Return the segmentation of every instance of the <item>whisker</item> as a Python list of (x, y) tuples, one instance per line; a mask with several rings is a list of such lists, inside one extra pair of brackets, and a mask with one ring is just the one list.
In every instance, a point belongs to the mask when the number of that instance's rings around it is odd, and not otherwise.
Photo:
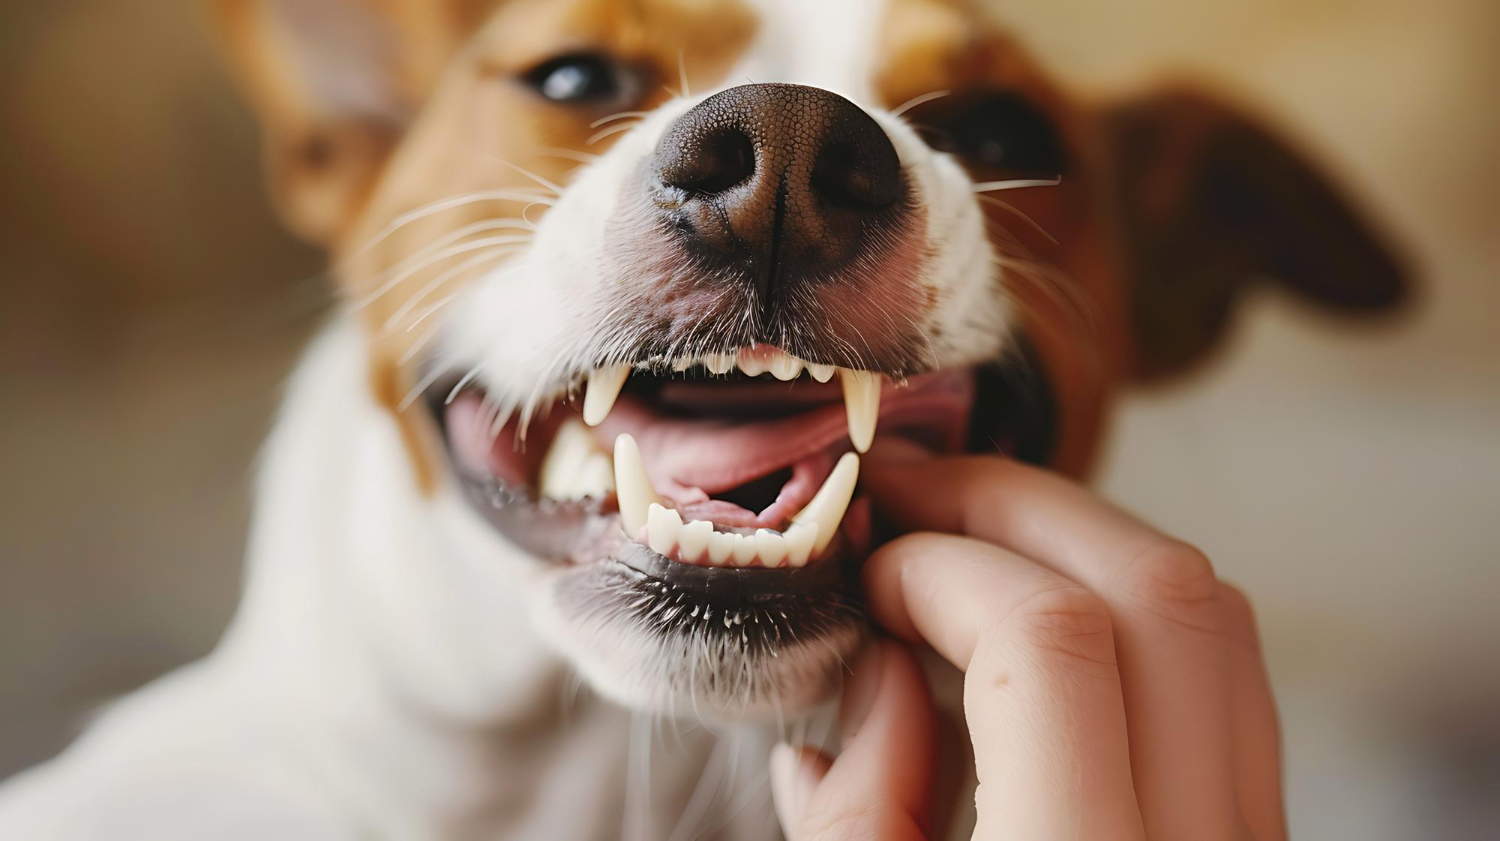
[(901, 104), (891, 111), (892, 116), (900, 116), (909, 110), (927, 102), (951, 95), (951, 91), (947, 90), (936, 90), (912, 98)]
[(381, 327), (382, 331), (389, 331), (424, 300), (430, 294), (466, 270), (490, 262), (514, 252), (520, 245), (498, 246), (493, 250), (475, 255), (438, 274), (397, 308)]
[(1058, 240), (1051, 235), (1038, 223), (1028, 215), (1012, 205), (992, 196), (977, 194), (976, 197), (980, 202), (993, 205), (1008, 211), (1022, 219), (1054, 245), (1059, 245)]
[(592, 145), (614, 134), (629, 130), (635, 126), (636, 122), (626, 122), (617, 124), (604, 129), (596, 133), (586, 140), (586, 145)]
[(540, 185), (552, 191), (557, 197), (561, 197), (563, 193), (563, 188), (542, 176), (532, 171), (495, 156), (486, 155), (484, 157), (511, 168), (517, 172), (531, 179)]
[(530, 235), (514, 235), (508, 236), (484, 237), (459, 244), (441, 251), (424, 261), (420, 261), (386, 280), (379, 288), (354, 304), (351, 311), (357, 312), (369, 306), (416, 273), (442, 260), (488, 246), (503, 245), (530, 241)]
[(642, 111), (623, 111), (600, 118), (594, 121), (589, 124), (589, 128), (594, 129), (611, 122), (628, 118), (641, 119), (649, 116), (650, 112)]
[(1019, 179), (983, 182), (978, 182), (972, 185), (973, 192), (978, 193), (1041, 186), (1055, 186), (1061, 183), (1061, 176), (1051, 179)]
[(685, 63), (684, 50), (678, 49), (677, 60), (679, 75), (680, 96), (686, 98), (691, 96)]
[(537, 150), (537, 155), (560, 158), (573, 161), (585, 165), (591, 164), (599, 159), (600, 155), (586, 153), (570, 149), (558, 147), (543, 147)]
[(416, 220), (435, 213), (465, 205), (487, 201), (531, 201), (545, 203), (551, 202), (550, 198), (536, 193), (517, 190), (489, 190), (464, 194), (434, 201), (406, 212), (394, 218), (355, 253), (362, 253), (377, 244), (400, 228)]

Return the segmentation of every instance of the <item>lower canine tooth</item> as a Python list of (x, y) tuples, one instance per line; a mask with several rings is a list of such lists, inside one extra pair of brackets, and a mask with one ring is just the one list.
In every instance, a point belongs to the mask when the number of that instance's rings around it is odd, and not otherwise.
[(623, 530), (633, 540), (647, 524), (651, 507), (659, 507), (659, 498), (646, 473), (637, 443), (630, 434), (621, 434), (615, 439), (614, 454), (614, 481)]
[(631, 365), (621, 364), (595, 370), (588, 377), (583, 406), (583, 419), (589, 426), (597, 426), (607, 417), (631, 371)]
[(881, 387), (883, 378), (880, 374), (841, 368), (839, 372), (845, 400), (849, 434), (855, 448), (861, 453), (867, 452), (873, 441), (879, 413)]
[(859, 457), (853, 453), (845, 453), (813, 498), (793, 519), (794, 524), (804, 524), (816, 528), (817, 535), (813, 545), (813, 554), (822, 554), (836, 533), (852, 497), (858, 477)]

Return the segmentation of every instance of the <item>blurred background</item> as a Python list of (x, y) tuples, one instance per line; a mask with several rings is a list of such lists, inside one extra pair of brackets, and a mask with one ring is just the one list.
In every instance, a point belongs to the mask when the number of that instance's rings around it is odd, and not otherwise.
[[(1056, 73), (1084, 89), (1106, 90), (1175, 70), (1212, 80), (1249, 101), (1341, 176), (1413, 257), (1424, 287), (1404, 316), (1373, 326), (1333, 322), (1268, 289), (1244, 308), (1225, 352), (1188, 381), (1126, 398), (1097, 483), (1106, 494), (1203, 547), (1257, 602), (1283, 715), (1293, 836), (1308, 839), (1492, 839), (1500, 817), (1500, 283), (1500, 3), (1471, 0), (1005, 0), (1004, 15)], [(200, 4), (157, 0), (57, 0), (0, 4), (0, 778), (62, 747), (96, 704), (209, 650), (231, 613), (239, 587), (249, 478), (283, 378), (331, 303), (317, 255), (280, 232), (262, 195), (254, 126), (229, 85)]]

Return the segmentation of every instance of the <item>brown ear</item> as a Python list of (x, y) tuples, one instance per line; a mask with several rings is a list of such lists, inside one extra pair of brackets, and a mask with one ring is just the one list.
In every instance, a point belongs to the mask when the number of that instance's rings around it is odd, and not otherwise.
[(1363, 314), (1390, 309), (1404, 299), (1408, 286), (1403, 266), (1342, 195), (1289, 146), (1241, 114), (1204, 95), (1186, 90), (1169, 90), (1132, 101), (1107, 113), (1107, 135), (1112, 143), (1114, 185), (1128, 266), (1127, 282), (1136, 351), (1134, 374), (1141, 379), (1159, 379), (1185, 370), (1211, 350), (1227, 324), (1235, 302), (1247, 282), (1262, 278), (1276, 278), (1314, 301), (1337, 310)]
[[(330, 244), (352, 220), (416, 106), (416, 100), (438, 68), (418, 65), (416, 57), (434, 57), (433, 41), (444, 33), (446, 3), (384, 0), (217, 0), (217, 16), (232, 58), (263, 128), (270, 192), (289, 227), (316, 243)], [(429, 43), (412, 43), (423, 36)]]

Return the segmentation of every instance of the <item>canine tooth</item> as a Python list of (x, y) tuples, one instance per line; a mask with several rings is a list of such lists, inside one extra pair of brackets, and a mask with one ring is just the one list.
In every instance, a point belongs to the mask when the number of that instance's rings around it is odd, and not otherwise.
[(705, 520), (694, 520), (683, 526), (678, 537), (679, 557), (682, 561), (691, 562), (699, 560), (709, 548), (710, 541), (714, 531), (712, 522)]
[(659, 554), (668, 555), (679, 542), (683, 526), (680, 514), (674, 509), (666, 508), (658, 503), (652, 503), (649, 509), (647, 526), (648, 546)]
[(659, 503), (659, 498), (646, 473), (638, 446), (631, 435), (622, 433), (616, 438), (613, 457), (614, 465), (614, 481), (623, 529), (633, 540), (647, 524), (650, 507)]
[(613, 406), (631, 371), (631, 365), (621, 364), (595, 370), (588, 377), (583, 407), (583, 419), (589, 426), (596, 426), (604, 420)]
[(771, 567), (780, 566), (787, 556), (788, 548), (785, 540), (781, 535), (767, 529), (760, 529), (755, 532), (753, 542), (758, 556), (765, 567)]
[(862, 453), (867, 452), (873, 441), (879, 412), (880, 394), (883, 377), (876, 373), (840, 368), (839, 372), (845, 400), (849, 434), (856, 450)]
[(768, 366), (769, 370), (776, 379), (783, 381), (789, 381), (794, 379), (799, 375), (802, 368), (802, 360), (785, 353), (779, 353), (770, 358)]
[(572, 499), (579, 486), (580, 474), (589, 457), (597, 451), (592, 435), (584, 424), (573, 418), (569, 418), (559, 428), (542, 462), (538, 478), (539, 490), (543, 496), (556, 499)]
[(732, 556), (734, 565), (742, 567), (748, 565), (756, 558), (756, 539), (752, 536), (734, 534)]
[(735, 545), (735, 534), (715, 532), (710, 535), (708, 546), (708, 559), (711, 564), (721, 566), (726, 564), (733, 552)]
[(835, 371), (835, 366), (822, 364), (809, 363), (805, 363), (806, 368), (813, 378), (820, 383), (826, 383), (831, 379)]
[(816, 527), (817, 535), (813, 545), (813, 555), (822, 553), (835, 535), (850, 502), (857, 480), (859, 468), (859, 457), (853, 453), (847, 453), (842, 456), (829, 476), (810, 502), (793, 519), (794, 524), (805, 524)]
[(787, 548), (787, 564), (792, 567), (800, 567), (805, 565), (808, 561), (819, 532), (818, 526), (810, 523), (794, 523), (782, 534)]
[(602, 498), (615, 488), (612, 464), (609, 457), (603, 453), (596, 451), (588, 456), (575, 477), (575, 489), (578, 498), (591, 497)]

